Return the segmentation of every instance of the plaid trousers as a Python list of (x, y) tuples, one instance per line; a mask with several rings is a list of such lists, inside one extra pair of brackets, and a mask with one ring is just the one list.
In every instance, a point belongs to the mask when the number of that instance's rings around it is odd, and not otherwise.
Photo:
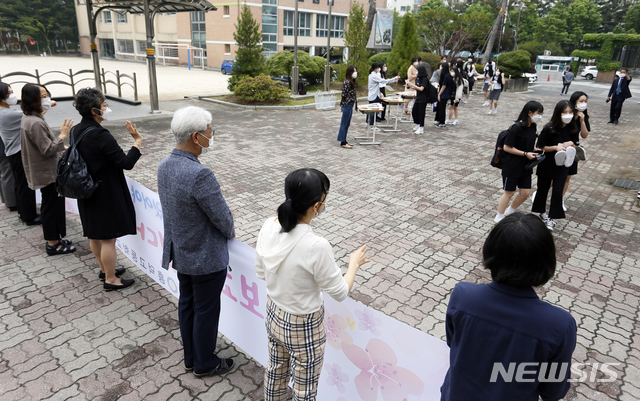
[(267, 314), (265, 322), (269, 343), (269, 361), (265, 372), (264, 391), (266, 401), (286, 401), (288, 381), (293, 375), (293, 401), (315, 401), (318, 383), (323, 364), (326, 341), (326, 336), (324, 320), (324, 306), (316, 312), (308, 315), (293, 315), (280, 308), (268, 297), (267, 306)]

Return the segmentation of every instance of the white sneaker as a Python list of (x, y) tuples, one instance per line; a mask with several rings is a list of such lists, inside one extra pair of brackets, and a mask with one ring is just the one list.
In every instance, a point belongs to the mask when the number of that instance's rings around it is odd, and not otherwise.
[(420, 125), (416, 125), (413, 129), (415, 131), (417, 131), (420, 127)]
[(445, 122), (446, 125), (451, 125), (452, 123), (452, 121), (447, 119)]
[(564, 201), (562, 201), (562, 207), (565, 213), (566, 211), (567, 213), (567, 209), (565, 205)]
[(459, 121), (458, 120), (454, 120), (452, 124), (453, 125), (459, 125)]
[(551, 231), (553, 231), (556, 224), (551, 218), (548, 218), (545, 222), (546, 227)]
[(496, 223), (499, 223), (501, 220), (505, 218), (505, 217), (504, 213), (502, 216), (500, 213), (497, 213), (494, 219), (495, 224)]
[(488, 113), (488, 115), (492, 115), (494, 111), (493, 109), (490, 109)]
[(516, 212), (517, 210), (513, 208), (510, 205), (505, 211), (504, 215), (507, 216), (512, 214)]
[(419, 127), (415, 132), (416, 135), (419, 135), (423, 133), (424, 131), (423, 127)]
[(497, 108), (495, 108), (494, 107), (493, 112), (494, 115), (497, 114)]
[(557, 166), (564, 166), (567, 156), (567, 152), (562, 150), (561, 151), (557, 151), (554, 158), (555, 158), (555, 162)]
[(549, 218), (546, 212), (545, 213), (541, 213), (539, 216), (542, 221), (545, 222), (548, 220), (549, 220)]
[(535, 200), (535, 196), (536, 198), (537, 191), (534, 191), (534, 192), (531, 198), (532, 200), (532, 204)]
[(489, 105), (489, 101), (485, 101), (482, 106), (485, 107)]
[(465, 99), (464, 99), (461, 101), (465, 104), (466, 104), (469, 102)]
[(564, 166), (567, 167), (571, 167), (573, 164), (575, 159), (576, 153), (576, 148), (574, 147), (568, 147), (566, 151), (566, 158), (564, 162)]

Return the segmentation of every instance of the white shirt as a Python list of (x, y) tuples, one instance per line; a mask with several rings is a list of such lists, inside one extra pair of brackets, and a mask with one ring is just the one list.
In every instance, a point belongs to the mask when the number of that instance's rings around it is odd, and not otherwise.
[(276, 221), (276, 217), (271, 217), (264, 223), (257, 240), (256, 249), (257, 254), (255, 265), (257, 277), (266, 281), (268, 295), (277, 306), (290, 313), (298, 315), (305, 315), (317, 312), (323, 305), (322, 290), (336, 300), (340, 302), (347, 298), (349, 292), (349, 288), (336, 262), (331, 246), (327, 240), (313, 233), (311, 227), (307, 224), (298, 224), (290, 233), (281, 233), (281, 225)]
[(379, 95), (379, 88), (381, 83), (391, 83), (395, 82), (396, 78), (387, 79), (383, 79), (380, 74), (375, 72), (371, 72), (368, 79), (368, 101), (374, 101)]

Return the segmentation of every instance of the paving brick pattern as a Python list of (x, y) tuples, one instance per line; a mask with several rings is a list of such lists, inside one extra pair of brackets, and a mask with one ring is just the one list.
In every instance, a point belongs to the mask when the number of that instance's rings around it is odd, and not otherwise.
[[(410, 133), (410, 124), (402, 125), (404, 132), (380, 134), (381, 147), (356, 146), (352, 151), (338, 148), (336, 140), (340, 111), (246, 111), (190, 100), (162, 103), (164, 111), (195, 103), (212, 111), (216, 130), (214, 150), (200, 159), (215, 172), (234, 215), (239, 239), (253, 246), (262, 223), (284, 199), (283, 182), (288, 171), (305, 166), (322, 169), (331, 180), (327, 214), (313, 221), (315, 231), (330, 240), (340, 264), (346, 267), (349, 253), (366, 242), (372, 262), (359, 270), (353, 298), (436, 337), (445, 338), (444, 320), (449, 294), (459, 281), (488, 282), (489, 276), (480, 265), (480, 248), (492, 225), (501, 186), (499, 171), (488, 165), (497, 132), (509, 126), (531, 94), (503, 94), (497, 116), (487, 116), (478, 95), (460, 109), (461, 125), (441, 130), (428, 126), (421, 137)], [(8, 400), (36, 399), (67, 400), (261, 400), (262, 367), (221, 336), (218, 353), (235, 358), (238, 368), (227, 376), (199, 379), (184, 371), (175, 300), (120, 255), (118, 264), (129, 268), (128, 277), (137, 277), (136, 285), (121, 292), (102, 292), (98, 270), (76, 215), (67, 215), (67, 230), (79, 249), (74, 255), (45, 257), (41, 229), (20, 224), (15, 214), (0, 206), (0, 398)], [(608, 106), (594, 100), (589, 103), (593, 133), (584, 143), (589, 156), (572, 182), (566, 199), (567, 219), (559, 221), (554, 234), (558, 251), (557, 276), (537, 293), (545, 300), (569, 310), (578, 321), (578, 342), (573, 361), (589, 364), (611, 362), (621, 364), (613, 369), (619, 376), (614, 382), (574, 383), (566, 400), (639, 400), (640, 392), (640, 220), (634, 192), (611, 186), (616, 178), (640, 180), (640, 133), (634, 121), (640, 110), (636, 102), (627, 101), (619, 126), (607, 125)], [(136, 121), (144, 137), (142, 157), (129, 176), (156, 191), (156, 166), (174, 147), (169, 128), (170, 116), (154, 116)], [(107, 124), (124, 148), (131, 145), (121, 120)], [(364, 116), (355, 113), (349, 137), (364, 130)], [(549, 116), (558, 98), (541, 98)]]

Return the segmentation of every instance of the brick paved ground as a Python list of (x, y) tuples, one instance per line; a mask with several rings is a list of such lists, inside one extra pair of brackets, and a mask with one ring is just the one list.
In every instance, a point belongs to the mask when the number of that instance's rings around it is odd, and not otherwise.
[[(504, 94), (498, 116), (488, 116), (477, 96), (461, 109), (461, 126), (440, 130), (428, 127), (424, 136), (410, 135), (407, 123), (402, 133), (380, 135), (382, 146), (340, 149), (335, 139), (341, 113), (310, 111), (244, 111), (192, 100), (162, 103), (164, 111), (196, 103), (214, 112), (216, 135), (214, 150), (201, 159), (214, 170), (236, 219), (238, 238), (254, 246), (260, 226), (283, 199), (283, 179), (289, 171), (304, 166), (318, 167), (330, 177), (329, 213), (313, 222), (318, 233), (329, 239), (341, 263), (346, 266), (349, 252), (365, 242), (374, 261), (359, 270), (353, 298), (435, 336), (444, 338), (444, 318), (450, 292), (458, 281), (487, 282), (490, 276), (480, 267), (480, 247), (492, 226), (501, 185), (499, 171), (488, 165), (497, 132), (509, 125), (531, 94)], [(236, 358), (239, 368), (229, 375), (201, 380), (183, 370), (175, 301), (121, 255), (118, 264), (130, 268), (128, 276), (137, 276), (136, 286), (121, 292), (104, 293), (96, 276), (99, 271), (76, 216), (67, 215), (68, 234), (80, 250), (72, 255), (45, 257), (41, 229), (20, 224), (15, 214), (0, 206), (0, 398), (8, 400), (37, 399), (168, 400), (260, 400), (262, 368), (227, 341), (220, 341), (220, 354)], [(569, 211), (554, 233), (558, 250), (558, 274), (552, 282), (538, 291), (543, 299), (570, 310), (579, 324), (575, 361), (585, 363), (619, 362), (618, 379), (611, 383), (574, 383), (567, 400), (640, 400), (640, 210), (635, 204), (635, 193), (612, 187), (615, 178), (639, 179), (640, 133), (632, 118), (640, 113), (637, 102), (626, 103), (620, 125), (608, 125), (606, 104), (594, 100), (589, 102), (593, 133), (584, 143), (589, 157), (572, 183), (566, 201)], [(155, 191), (156, 166), (174, 147), (168, 130), (170, 117), (156, 116), (136, 121), (144, 137), (142, 158), (130, 176)], [(132, 144), (121, 121), (107, 124), (126, 148)], [(351, 133), (363, 130), (363, 115), (355, 115)], [(549, 117), (557, 98), (542, 98)]]

